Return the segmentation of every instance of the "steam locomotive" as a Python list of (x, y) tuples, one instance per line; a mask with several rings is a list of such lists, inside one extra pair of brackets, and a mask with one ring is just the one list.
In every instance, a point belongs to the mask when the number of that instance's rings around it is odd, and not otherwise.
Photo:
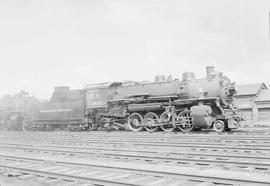
[(28, 95), (30, 94), (24, 91), (21, 91), (21, 92), (14, 95), (13, 96), (9, 95), (3, 96), (0, 100), (0, 129), (3, 130), (24, 130), (24, 126), (25, 122), (31, 120), (32, 105), (38, 102), (38, 101), (35, 97)]
[(29, 126), (36, 128), (60, 128), (94, 130), (103, 128), (110, 129), (124, 129), (128, 128), (133, 131), (137, 132), (144, 129), (150, 132), (156, 131), (160, 129), (167, 132), (177, 129), (186, 132), (199, 129), (212, 128), (218, 132), (239, 128), (239, 118), (237, 114), (237, 110), (233, 104), (233, 97), (236, 93), (236, 85), (220, 72), (217, 72), (213, 66), (208, 66), (206, 69), (206, 78), (196, 79), (194, 73), (190, 72), (184, 73), (181, 80), (173, 79), (170, 75), (167, 79), (163, 76), (156, 76), (155, 81), (151, 82), (135, 82), (131, 81), (93, 84), (87, 85), (84, 89), (78, 90), (71, 90), (67, 87), (56, 87), (53, 96), (49, 103), (36, 106), (33, 113), (33, 119)]

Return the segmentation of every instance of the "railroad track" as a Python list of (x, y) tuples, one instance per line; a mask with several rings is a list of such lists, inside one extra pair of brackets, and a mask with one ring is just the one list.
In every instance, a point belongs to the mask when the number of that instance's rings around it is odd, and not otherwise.
[(42, 147), (45, 148), (56, 148), (60, 150), (68, 148), (72, 148), (72, 150), (78, 150), (93, 151), (102, 150), (122, 152), (155, 153), (163, 153), (168, 154), (168, 152), (175, 155), (188, 154), (205, 154), (217, 156), (226, 154), (228, 156), (239, 155), (244, 155), (247, 157), (254, 157), (269, 156), (269, 151), (259, 151), (255, 149), (249, 150), (243, 147), (239, 149), (239, 147), (217, 148), (219, 147), (213, 148), (204, 147), (198, 146), (192, 148), (188, 147), (169, 148), (162, 146), (157, 148), (156, 146), (152, 147), (150, 146), (144, 147), (146, 146), (125, 145), (113, 144), (101, 144), (103, 143), (87, 145), (83, 144), (78, 144), (48, 143), (44, 144), (28, 143), (14, 143), (7, 142), (9, 143), (0, 143), (0, 147), (21, 148), (21, 147), (28, 148)]
[[(264, 145), (262, 144), (270, 145), (270, 139), (267, 135), (265, 136), (247, 136), (243, 137), (231, 135), (173, 135), (160, 135), (156, 136), (155, 134), (134, 136), (130, 136), (126, 134), (124, 136), (116, 134), (117, 135), (111, 135), (104, 133), (100, 135), (90, 134), (92, 135), (86, 134), (76, 135), (72, 134), (72, 136), (61, 136), (57, 133), (52, 133), (56, 136), (43, 137), (44, 133), (39, 133), (41, 134), (31, 136), (34, 139), (29, 138), (30, 136), (23, 136), (29, 141), (36, 141), (34, 142), (43, 141), (50, 141), (55, 140), (53, 141), (68, 142), (89, 142), (104, 141), (131, 142), (135, 141), (138, 142), (143, 142), (145, 141), (157, 143), (163, 143), (170, 142), (171, 144), (188, 143), (190, 140), (192, 143), (196, 142), (200, 143), (204, 142), (207, 146), (210, 142), (227, 143), (231, 142), (234, 143), (240, 142), (241, 143), (246, 143), (258, 145)], [(20, 136), (16, 138), (16, 132), (13, 137), (9, 138), (10, 137), (4, 135), (0, 135), (1, 141), (8, 139), (12, 140), (21, 139), (22, 135), (17, 135)], [(30, 134), (25, 133), (28, 135)]]
[[(229, 142), (245, 141), (254, 142), (258, 142), (262, 141), (265, 143), (270, 143), (269, 135), (242, 135), (230, 134), (232, 135), (223, 134), (219, 135), (219, 134), (214, 135), (212, 134), (206, 134), (208, 135), (203, 134), (197, 135), (199, 134), (180, 134), (182, 135), (176, 134), (153, 134), (145, 133), (141, 134), (139, 133), (137, 134), (125, 132), (119, 133), (114, 133), (113, 135), (110, 133), (99, 133), (101, 132), (95, 133), (70, 133), (71, 135), (63, 135), (63, 133), (53, 132), (43, 133), (45, 132), (34, 134), (36, 133), (24, 133), (25, 135), (15, 132), (17, 133), (13, 133), (12, 139), (16, 139), (16, 134), (21, 137), (23, 136), (29, 139), (29, 135), (35, 139), (44, 140), (50, 140), (54, 139), (63, 141), (67, 141), (71, 142), (76, 140), (77, 141), (84, 141), (97, 139), (102, 140), (100, 139), (109, 140), (129, 140), (127, 139), (146, 141), (144, 140), (159, 141), (174, 141), (179, 142), (189, 140), (195, 140), (199, 141), (203, 140), (207, 142), (208, 141), (212, 141), (211, 138), (222, 141)], [(2, 133), (0, 133), (0, 138), (4, 140), (5, 139), (10, 137)], [(51, 133), (55, 134), (55, 136), (52, 136)], [(71, 136), (72, 135), (72, 139)]]
[(29, 155), (30, 156), (22, 155), (18, 156), (12, 155), (0, 155), (0, 165), (1, 169), (16, 171), (26, 174), (50, 177), (57, 179), (64, 179), (76, 182), (85, 182), (102, 185), (153, 185), (151, 186), (160, 185), (190, 185), (215, 184), (238, 185), (270, 185), (270, 178), (266, 177), (262, 177), (262, 174), (254, 174), (226, 171), (220, 171), (207, 169), (203, 170), (199, 170), (192, 168), (181, 168), (165, 166), (147, 165), (140, 165), (133, 163), (121, 163), (103, 162), (92, 160), (82, 163), (81, 161), (69, 159), (55, 159), (51, 157), (42, 158)]
[[(95, 139), (95, 140), (90, 139), (86, 141), (78, 141), (74, 140), (70, 141), (54, 140), (55, 139), (47, 140), (26, 140), (23, 144), (27, 143), (27, 145), (33, 145), (37, 144), (45, 146), (57, 145), (61, 146), (64, 145), (68, 145), (79, 146), (83, 148), (92, 147), (97, 145), (121, 147), (127, 146), (147, 148), (174, 149), (187, 149), (203, 151), (212, 151), (214, 152), (219, 151), (231, 153), (229, 152), (235, 152), (251, 154), (257, 153), (266, 154), (270, 153), (270, 144), (260, 143), (256, 143), (240, 141), (229, 141), (231, 142), (224, 141), (222, 142), (218, 141), (212, 142), (201, 140), (201, 142), (197, 141), (193, 141), (185, 140), (177, 142), (173, 141), (173, 142), (169, 141), (163, 142), (165, 141), (156, 141), (146, 140), (146, 141), (131, 139), (133, 140), (125, 140), (121, 139), (115, 140), (109, 139), (105, 140), (101, 139), (99, 140)], [(1, 140), (0, 144), (6, 144), (21, 145), (18, 143), (14, 143), (15, 139), (11, 140), (4, 139), (6, 140)]]
[[(142, 185), (213, 185), (217, 184), (240, 185), (270, 185), (270, 142), (270, 137), (261, 133), (218, 134), (162, 134), (115, 132), (116, 133), (98, 132), (84, 133), (70, 132), (9, 132), (5, 133), (0, 131), (0, 172), (15, 172), (18, 177), (40, 177), (61, 185), (71, 184), (78, 185), (90, 184), (109, 185), (129, 185), (133, 184)], [(57, 167), (58, 172), (49, 171)], [(90, 173), (93, 169), (96, 175)], [(116, 177), (118, 182), (114, 182)]]
[(160, 164), (176, 166), (191, 166), (189, 165), (200, 167), (214, 167), (220, 169), (229, 169), (245, 171), (250, 172), (266, 172), (270, 173), (270, 158), (267, 156), (258, 156), (236, 155), (232, 155), (200, 153), (196, 153), (184, 152), (177, 154), (168, 152), (165, 154), (161, 154), (153, 151), (131, 150), (116, 150), (100, 148), (92, 149), (92, 151), (86, 151), (81, 149), (66, 147), (58, 148), (26, 147), (1, 146), (0, 148), (3, 150), (9, 150), (16, 151), (18, 154), (28, 152), (28, 153), (44, 155), (42, 154), (51, 154), (61, 156), (75, 156), (79, 158), (83, 158), (86, 160), (90, 158), (93, 159), (106, 160), (128, 162), (135, 162), (149, 164)]

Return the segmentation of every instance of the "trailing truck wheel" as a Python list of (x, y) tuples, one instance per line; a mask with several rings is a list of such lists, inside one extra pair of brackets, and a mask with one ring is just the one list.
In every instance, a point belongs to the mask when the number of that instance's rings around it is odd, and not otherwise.
[[(143, 124), (150, 125), (156, 125), (154, 124), (158, 121), (158, 117), (155, 113), (151, 112), (147, 112), (149, 113), (145, 114), (143, 122), (145, 123)], [(159, 126), (145, 126), (145, 129), (150, 132), (154, 132), (157, 131), (158, 127)]]
[(135, 132), (137, 132), (141, 130), (142, 130), (143, 126), (142, 128), (142, 120), (143, 122), (142, 116), (138, 113), (133, 113), (129, 116), (128, 121), (128, 123), (129, 129)]
[(223, 121), (219, 120), (218, 120), (214, 122), (213, 127), (215, 131), (219, 133), (224, 131), (225, 129), (225, 123)]
[(191, 118), (189, 113), (185, 112), (180, 112), (182, 113), (179, 113), (177, 117), (177, 121), (178, 125), (177, 126), (181, 131), (187, 133), (185, 132), (189, 132), (194, 129), (192, 128), (195, 126), (193, 126)]
[[(168, 123), (169, 122), (171, 123), (171, 115), (169, 112), (163, 112), (165, 113), (161, 114), (160, 118), (160, 122), (164, 123)], [(168, 132), (172, 132), (174, 130), (174, 126), (171, 124), (165, 124), (167, 125), (161, 125), (160, 127), (163, 131)]]

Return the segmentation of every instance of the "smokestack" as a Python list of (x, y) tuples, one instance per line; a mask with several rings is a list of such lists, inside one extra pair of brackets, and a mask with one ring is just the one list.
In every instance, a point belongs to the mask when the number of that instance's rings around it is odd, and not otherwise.
[(212, 76), (215, 70), (215, 67), (213, 66), (208, 66), (206, 67), (206, 71), (207, 79), (210, 80), (211, 80), (211, 76)]

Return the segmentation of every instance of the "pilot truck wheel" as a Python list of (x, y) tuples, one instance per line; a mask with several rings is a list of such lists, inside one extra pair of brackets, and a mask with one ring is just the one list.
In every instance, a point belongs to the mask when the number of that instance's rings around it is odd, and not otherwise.
[(214, 130), (219, 133), (224, 131), (225, 129), (225, 123), (223, 121), (219, 120), (218, 120), (214, 122), (213, 127)]

